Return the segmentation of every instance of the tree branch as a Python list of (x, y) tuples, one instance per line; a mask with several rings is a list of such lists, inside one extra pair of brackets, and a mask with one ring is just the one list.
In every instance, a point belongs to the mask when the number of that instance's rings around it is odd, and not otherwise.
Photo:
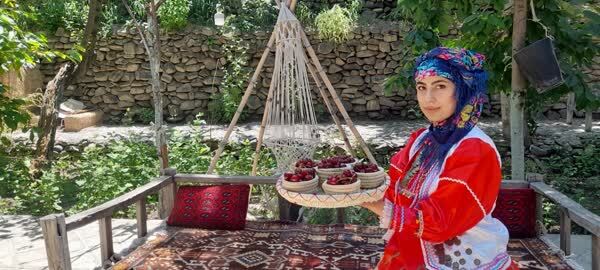
[[(163, 3), (167, 0), (159, 0), (159, 2), (155, 4), (156, 11), (157, 10), (158, 10), (162, 4), (165, 4)], [(152, 0), (151, 0), (152, 2), (154, 1)]]
[(143, 32), (139, 23), (135, 17), (135, 16), (131, 8), (128, 4), (126, 0), (122, 0), (122, 1), (126, 8), (129, 14), (132, 19), (134, 24), (137, 29), (139, 34), (140, 34), (141, 40), (145, 48), (147, 53), (150, 54), (150, 50), (145, 36)]

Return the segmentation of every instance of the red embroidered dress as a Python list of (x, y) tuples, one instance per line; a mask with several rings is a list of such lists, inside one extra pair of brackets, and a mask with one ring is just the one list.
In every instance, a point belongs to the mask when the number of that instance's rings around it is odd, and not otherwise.
[(418, 161), (419, 150), (416, 143), (428, 130), (422, 129), (412, 134), (405, 147), (391, 158), (389, 173), (391, 183), (385, 194), (383, 214), (381, 218), (381, 226), (389, 229), (385, 237), (388, 242), (378, 269), (501, 269), (512, 268), (516, 269), (506, 251), (508, 240), (508, 231), (502, 223), (491, 216), (501, 183), (501, 165), (499, 155), (492, 140), (476, 126), (470, 132), (450, 149), (440, 169), (427, 172), (420, 171)]

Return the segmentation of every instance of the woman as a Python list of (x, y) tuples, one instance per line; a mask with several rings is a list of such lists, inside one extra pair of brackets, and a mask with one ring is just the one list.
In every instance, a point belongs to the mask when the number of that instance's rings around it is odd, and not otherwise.
[(420, 129), (412, 134), (403, 149), (391, 158), (389, 173), (391, 181), (383, 200), (362, 205), (380, 216), (381, 226), (388, 229), (383, 238), (388, 242), (377, 269), (518, 269), (512, 262), (506, 251), (508, 240), (508, 231), (502, 223), (491, 216), (501, 182), (501, 168), (500, 157), (492, 140), (476, 126), (486, 99), (486, 88), (487, 75), (482, 67), (484, 59), (483, 55), (463, 49), (438, 47), (419, 57), (416, 62), (415, 78), (418, 103), (422, 112), (431, 123), (428, 129)]

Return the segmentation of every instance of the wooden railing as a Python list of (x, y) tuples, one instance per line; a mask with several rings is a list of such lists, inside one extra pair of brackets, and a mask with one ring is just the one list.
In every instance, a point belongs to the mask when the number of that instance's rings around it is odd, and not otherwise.
[(571, 223), (572, 221), (591, 233), (591, 244), (592, 270), (600, 270), (600, 216), (597, 215), (586, 209), (579, 204), (558, 191), (542, 182), (531, 182), (530, 187), (537, 193), (539, 197), (545, 197), (556, 203), (559, 208), (560, 218), (560, 249), (567, 255), (571, 255)]
[[(149, 194), (161, 193), (162, 197), (160, 204), (169, 208), (166, 212), (170, 212), (173, 205), (178, 183), (201, 183), (276, 184), (276, 177), (225, 176), (198, 174), (176, 174), (175, 170), (168, 169), (163, 172), (163, 176), (157, 177), (145, 185), (100, 205), (66, 218), (63, 214), (51, 214), (40, 219), (43, 234), (45, 242), (49, 269), (71, 270), (71, 264), (67, 232), (94, 222), (98, 220), (100, 229), (99, 233), (101, 254), (101, 261), (106, 262), (114, 254), (111, 223), (114, 212), (136, 203), (137, 236), (144, 237), (147, 233), (147, 226), (146, 199)], [(558, 204), (561, 210), (561, 249), (568, 255), (570, 251), (570, 243), (571, 221), (573, 221), (592, 233), (592, 270), (600, 270), (600, 217), (592, 213), (554, 189), (541, 182), (530, 183), (523, 181), (503, 181), (502, 188), (523, 188), (532, 187), (539, 196), (538, 202), (541, 206), (541, 197), (546, 197)], [(279, 202), (280, 220), (289, 220), (289, 203), (280, 197)], [(343, 210), (338, 212), (338, 221), (343, 220)], [(540, 212), (537, 217), (542, 217)]]

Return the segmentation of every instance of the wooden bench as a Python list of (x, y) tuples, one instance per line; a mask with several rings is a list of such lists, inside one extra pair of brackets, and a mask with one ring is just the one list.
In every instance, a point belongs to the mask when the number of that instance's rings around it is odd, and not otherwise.
[[(208, 183), (212, 184), (223, 183), (268, 184), (276, 184), (276, 177), (226, 176), (199, 174), (178, 174), (172, 169), (168, 169), (163, 172), (163, 175), (138, 188), (100, 205), (68, 217), (63, 214), (51, 214), (40, 219), (43, 234), (45, 241), (49, 269), (71, 269), (71, 263), (67, 237), (67, 232), (83, 226), (92, 222), (98, 221), (100, 226), (99, 234), (101, 249), (101, 258), (103, 262), (108, 260), (114, 254), (111, 222), (113, 213), (136, 203), (137, 231), (138, 237), (144, 237), (147, 233), (147, 226), (146, 199), (148, 195), (162, 193), (159, 204), (167, 208), (167, 214), (172, 208), (178, 183)], [(503, 188), (523, 188), (530, 187), (535, 190), (537, 197), (537, 218), (541, 221), (542, 211), (542, 201), (545, 197), (556, 203), (560, 208), (560, 247), (566, 255), (570, 255), (570, 246), (571, 220), (592, 234), (592, 270), (600, 270), (600, 216), (594, 214), (556, 190), (542, 182), (530, 182), (505, 180), (502, 185)], [(288, 204), (283, 199), (279, 198), (280, 220), (286, 220), (287, 208)]]

